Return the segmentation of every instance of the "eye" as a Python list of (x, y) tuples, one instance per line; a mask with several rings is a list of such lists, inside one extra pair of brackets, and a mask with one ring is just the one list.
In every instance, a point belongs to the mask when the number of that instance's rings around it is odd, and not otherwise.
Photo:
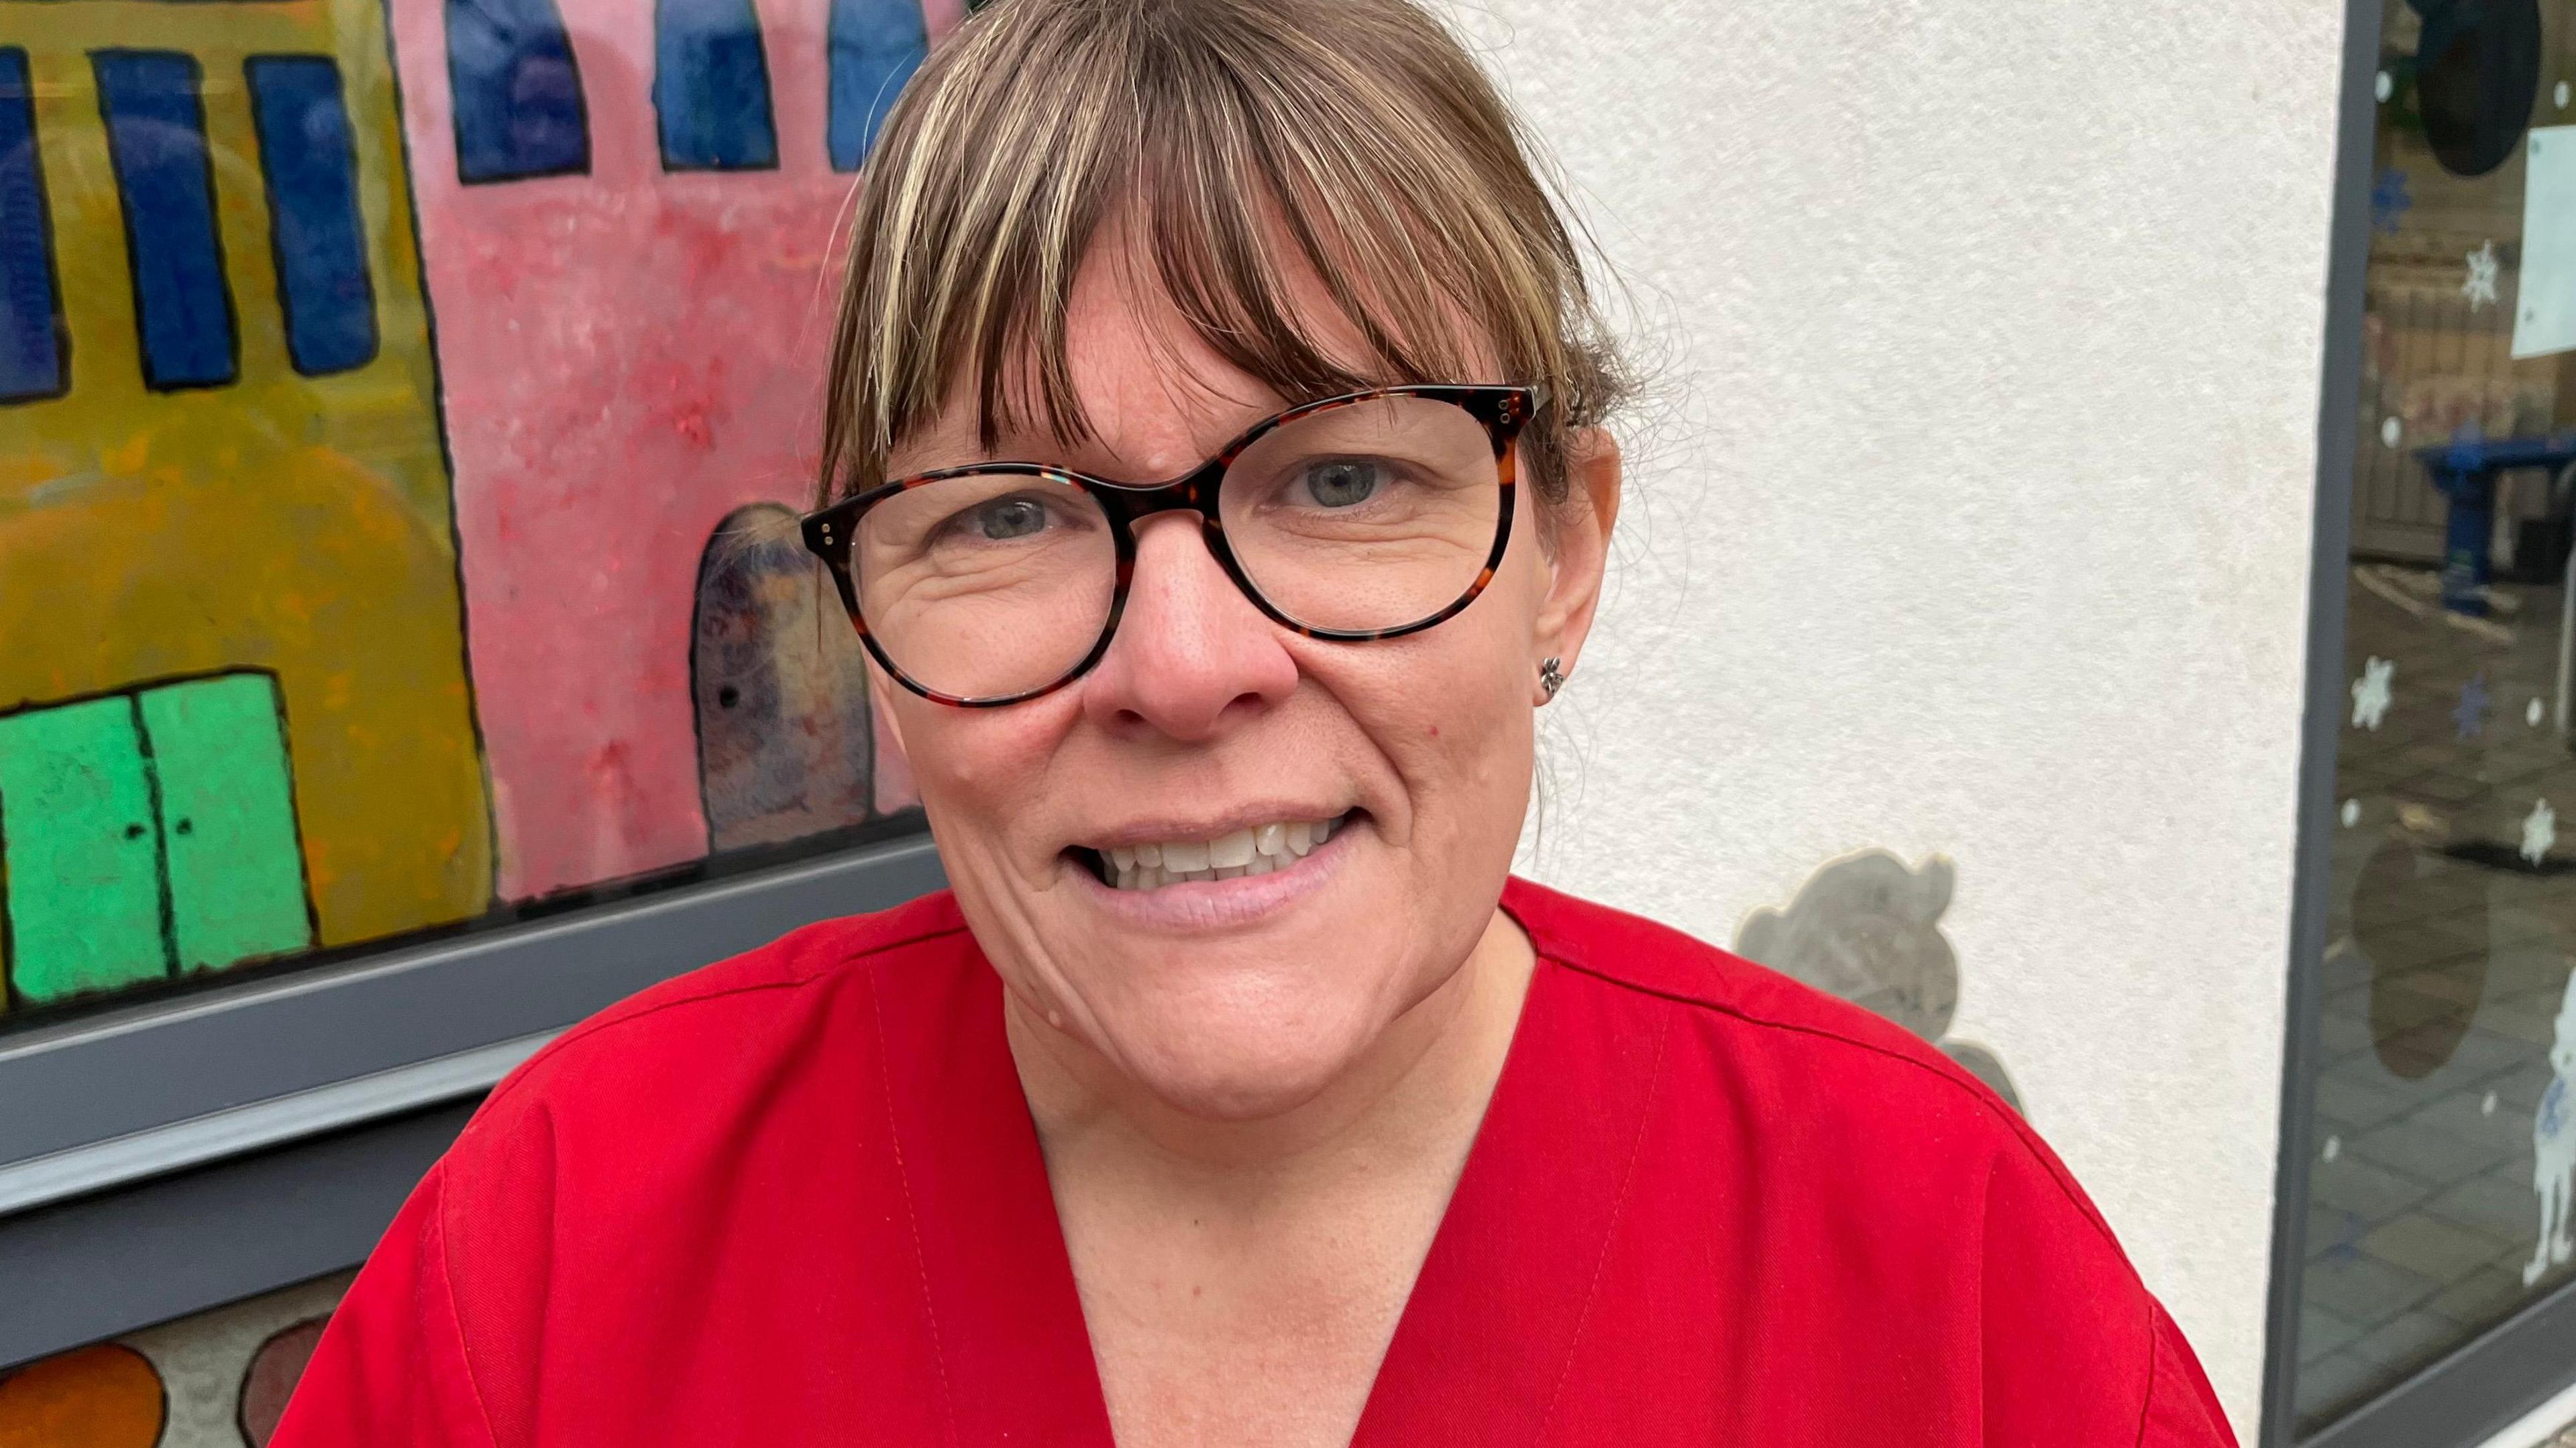
[(1046, 526), (1047, 510), (1039, 501), (1025, 497), (1006, 497), (992, 500), (974, 509), (967, 520), (968, 527), (978, 536), (989, 541), (1001, 541), (1029, 536), (1039, 532)]
[(1385, 480), (1386, 467), (1380, 462), (1372, 459), (1337, 459), (1314, 463), (1303, 472), (1302, 486), (1316, 504), (1328, 508), (1346, 508), (1366, 501), (1377, 493)]

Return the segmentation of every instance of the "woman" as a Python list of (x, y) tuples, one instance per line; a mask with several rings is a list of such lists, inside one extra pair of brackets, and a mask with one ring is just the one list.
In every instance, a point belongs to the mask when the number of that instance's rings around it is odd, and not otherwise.
[(810, 929), (641, 995), (567, 1034), (501, 1086), (404, 1210), (325, 1334), (278, 1443), (1421, 1444), (2226, 1444), (2230, 1436), (2190, 1352), (2060, 1164), (1991, 1094), (1905, 1032), (1667, 930), (1507, 878), (1533, 775), (1533, 721), (1581, 657), (1620, 495), (1617, 371), (1586, 298), (1576, 251), (1498, 98), (1454, 40), (1406, 0), (1004, 0), (967, 22), (911, 82), (862, 181), (832, 385), (824, 508), (806, 524), (876, 662), (872, 685), (916, 776), (954, 892)]

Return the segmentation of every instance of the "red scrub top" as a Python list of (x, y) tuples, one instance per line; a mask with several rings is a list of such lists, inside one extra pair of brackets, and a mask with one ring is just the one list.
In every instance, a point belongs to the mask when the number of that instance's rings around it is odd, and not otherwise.
[[(1003, 1033), (1001, 986), (945, 893), (878, 915), (827, 922), (642, 993), (565, 1034), (502, 1083), (406, 1204), (324, 1334), (272, 1445), (1076, 1445), (1109, 1448), (1109, 1425), (1037, 1141)], [(1943, 1055), (1875, 1017), (1665, 928), (1514, 880), (1502, 899), (1540, 959), (1494, 1098), (1367, 1402), (1357, 1445), (1754, 1445), (1771, 1448), (2233, 1444), (2194, 1356), (2067, 1171), (2019, 1118)]]

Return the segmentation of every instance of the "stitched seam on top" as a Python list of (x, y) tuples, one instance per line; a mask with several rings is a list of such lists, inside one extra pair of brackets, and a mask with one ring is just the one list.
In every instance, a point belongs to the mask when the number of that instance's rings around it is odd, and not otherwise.
[(1643, 995), (1707, 1009), (1757, 1027), (1794, 1033), (1836, 1042), (1912, 1067), (1966, 1096), (2007, 1128), (2048, 1174), (2072, 1206), (2111, 1244), (2117, 1257), (2143, 1291), (2143, 1283), (2108, 1226), (2062, 1170), (2042, 1150), (2032, 1129), (1995, 1101), (1973, 1091), (1935, 1066), (1902, 1053), (1825, 1027), (1771, 1019), (1737, 1006), (1634, 982), (1583, 963), (1559, 956), (1560, 963), (1608, 984)]
[(1543, 1441), (1564, 1385), (1570, 1374), (1615, 1241), (1617, 1230), (1635, 1183), (1635, 1173), (1655, 1100), (1659, 1096), (1673, 1023), (1668, 1013), (1658, 1044), (1647, 1096), (1641, 1107), (1618, 1197), (1614, 1203), (1583, 1304), (1567, 1346), (1565, 1360), (1545, 1406), (1532, 1444)]
[(476, 1416), (482, 1427), (485, 1442), (499, 1448), (499, 1442), (472, 1363), (472, 1351), (463, 1327), (461, 1313), (454, 1291), (454, 1276), (449, 1259), (446, 1217), (449, 1197), (446, 1191), (443, 1171), (434, 1167), (432, 1174), (436, 1181), (437, 1209), (431, 1216), (437, 1235), (436, 1262), (441, 1288), (449, 1313), (449, 1323), (455, 1335), (457, 1349)]
[(854, 965), (873, 966), (872, 956), (966, 931), (963, 926), (938, 929), (873, 946), (856, 955), (843, 956), (832, 965), (795, 979), (750, 982), (710, 989), (631, 1010), (603, 1019), (593, 1019), (576, 1025), (543, 1046), (486, 1097), (485, 1106), (499, 1102), (528, 1078), (533, 1068), (572, 1045), (675, 1008), (715, 1002), (730, 997), (765, 991), (802, 989), (822, 981), (838, 969)]
[(2162, 1335), (2157, 1321), (2160, 1310), (2151, 1298), (2148, 1305), (2146, 1389), (2142, 1397), (2136, 1442), (2140, 1448), (2145, 1448), (2147, 1432), (2150, 1427), (2162, 1352)]
[(891, 1149), (904, 1202), (922, 1295), (924, 1315), (928, 1322), (934, 1366), (938, 1376), (945, 1440), (952, 1445), (958, 1441), (952, 1388), (945, 1367), (944, 1350), (927, 1273), (926, 1258), (893, 1108), (891, 1079), (886, 1060), (886, 1039), (878, 994), (871, 979), (868, 994), (879, 1049), (878, 1060), (882, 1098), (884, 1102)]

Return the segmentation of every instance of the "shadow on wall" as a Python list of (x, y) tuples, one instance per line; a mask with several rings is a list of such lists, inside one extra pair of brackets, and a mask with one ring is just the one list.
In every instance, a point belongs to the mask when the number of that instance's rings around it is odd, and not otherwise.
[(1998, 1055), (1980, 1044), (1947, 1038), (1960, 990), (1957, 956), (1937, 925), (1952, 897), (1955, 869), (1949, 858), (1935, 854), (1911, 869), (1891, 853), (1873, 848), (1829, 862), (1815, 872), (1785, 909), (1759, 908), (1745, 919), (1732, 946), (1736, 953), (1875, 1012), (1935, 1044), (2019, 1111), (2022, 1102)]

